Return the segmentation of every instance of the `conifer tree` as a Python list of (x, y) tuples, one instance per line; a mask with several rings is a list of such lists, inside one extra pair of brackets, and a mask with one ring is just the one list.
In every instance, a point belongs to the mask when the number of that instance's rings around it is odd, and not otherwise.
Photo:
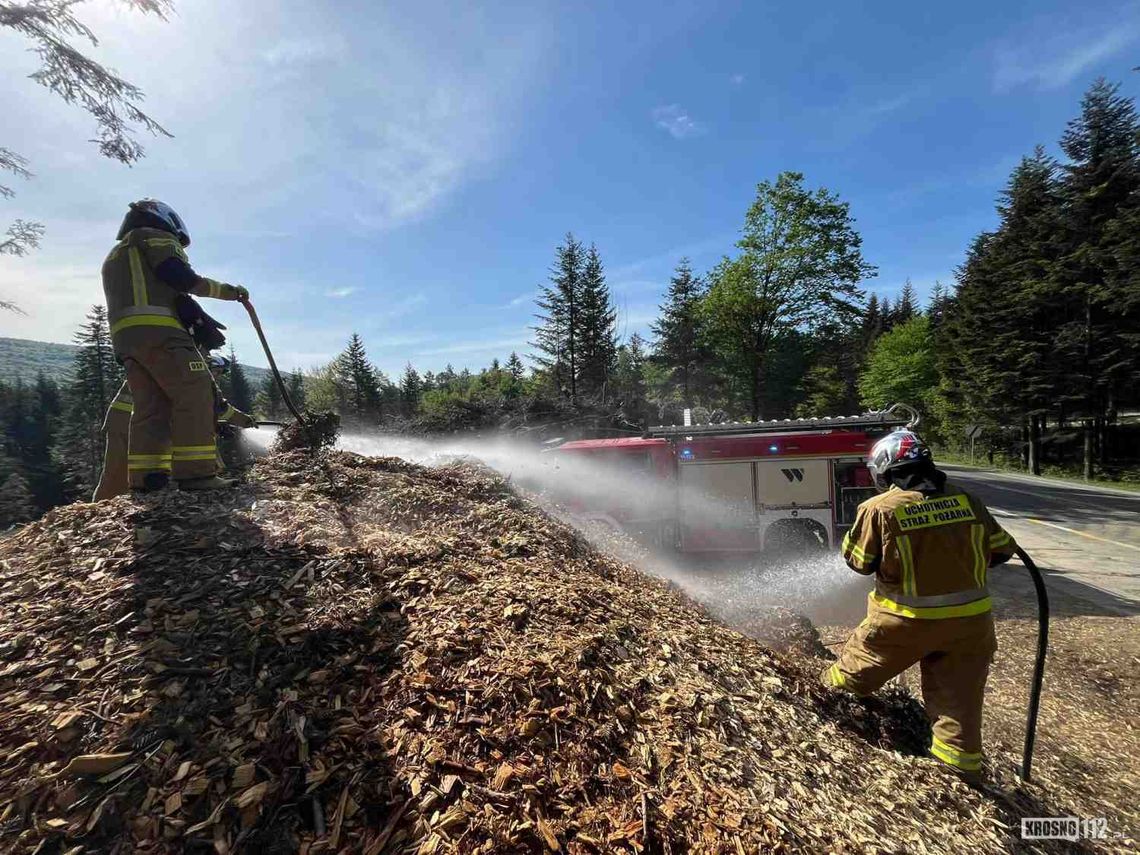
[(620, 403), (623, 416), (629, 421), (635, 424), (643, 425), (648, 415), (648, 407), (646, 397), (645, 369), (647, 358), (646, 345), (644, 340), (636, 331), (628, 341), (617, 349), (614, 373), (614, 397)]
[(408, 361), (400, 383), (400, 398), (403, 413), (405, 417), (410, 418), (414, 416), (419, 407), (423, 389), (422, 381), (416, 369)]
[(282, 395), (275, 378), (271, 374), (265, 377), (261, 389), (257, 395), (255, 407), (258, 413), (263, 414), (268, 420), (278, 420), (284, 413), (284, 403)]
[(681, 396), (682, 402), (689, 404), (703, 401), (707, 388), (707, 372), (705, 368), (710, 355), (702, 334), (700, 307), (706, 288), (700, 277), (693, 275), (689, 258), (682, 258), (676, 268), (658, 318), (651, 326), (656, 340), (653, 354), (655, 361), (669, 372), (671, 381)]
[(1070, 122), (1060, 144), (1069, 161), (1064, 167), (1063, 191), (1066, 250), (1057, 266), (1057, 281), (1067, 304), (1066, 316), (1057, 333), (1057, 347), (1071, 359), (1070, 369), (1079, 395), (1077, 406), (1084, 429), (1084, 472), (1087, 479), (1093, 474), (1095, 432), (1114, 416), (1121, 394), (1134, 394), (1140, 359), (1137, 355), (1138, 310), (1134, 275), (1116, 268), (1123, 247), (1136, 242), (1137, 236), (1119, 225), (1135, 210), (1136, 193), (1140, 190), (1140, 126), (1133, 101), (1119, 93), (1119, 87), (1100, 78), (1083, 96), (1080, 115)]
[(86, 492), (92, 488), (101, 470), (104, 447), (104, 440), (101, 428), (108, 408), (122, 382), (123, 371), (115, 359), (110, 339), (105, 307), (96, 304), (89, 311), (85, 321), (73, 337), (79, 348), (74, 358), (71, 380), (67, 389), (65, 415), (60, 432), (60, 456), (67, 469), (68, 477), (74, 490)]
[(580, 304), (580, 378), (579, 383), (581, 391), (586, 394), (596, 395), (602, 392), (614, 369), (617, 348), (616, 335), (616, 312), (613, 306), (602, 263), (595, 246), (591, 245), (587, 252), (583, 271)]
[(231, 343), (228, 357), (230, 362), (229, 369), (224, 378), (226, 384), (219, 384), (228, 401), (236, 408), (246, 413), (252, 412), (254, 403), (254, 396), (252, 388), (244, 371), (237, 359), (235, 351)]
[(569, 232), (563, 244), (556, 248), (556, 262), (551, 272), (549, 285), (542, 287), (536, 303), (540, 311), (535, 316), (539, 323), (534, 329), (535, 336), (532, 346), (538, 351), (533, 360), (549, 374), (557, 390), (572, 401), (576, 399), (579, 391), (581, 334), (581, 303), (586, 259), (582, 244)]
[(892, 312), (892, 326), (904, 324), (919, 314), (919, 310), (916, 292), (911, 280), (907, 278)]
[(512, 351), (506, 363), (506, 370), (514, 380), (521, 381), (525, 375), (525, 367), (517, 352)]
[(345, 395), (343, 415), (362, 420), (378, 419), (381, 413), (382, 395), (380, 379), (377, 372), (368, 359), (363, 341), (357, 333), (353, 333), (346, 348), (334, 363), (336, 375)]

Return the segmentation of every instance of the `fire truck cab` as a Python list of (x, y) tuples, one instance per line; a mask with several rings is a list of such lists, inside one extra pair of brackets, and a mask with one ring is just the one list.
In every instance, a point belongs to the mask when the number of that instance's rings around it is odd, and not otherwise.
[(853, 521), (858, 504), (876, 492), (865, 464), (866, 454), (881, 434), (907, 423), (913, 414), (901, 416), (897, 405), (889, 410), (856, 416), (708, 425), (662, 426), (651, 428), (642, 438), (583, 440), (565, 443), (554, 451), (602, 466), (606, 472), (625, 472), (621, 488), (593, 494), (589, 507), (576, 508), (585, 516), (601, 519), (640, 538), (689, 553), (758, 552), (764, 550), (836, 547)]

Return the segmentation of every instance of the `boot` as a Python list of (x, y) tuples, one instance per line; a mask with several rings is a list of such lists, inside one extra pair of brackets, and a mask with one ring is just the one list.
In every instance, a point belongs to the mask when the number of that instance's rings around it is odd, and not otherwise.
[(185, 479), (178, 481), (179, 490), (192, 491), (206, 491), (226, 489), (234, 487), (238, 482), (233, 479), (227, 479), (216, 476), (208, 476), (208, 477)]
[(147, 493), (160, 491), (166, 489), (170, 483), (170, 474), (163, 472), (152, 472), (144, 476), (142, 487), (133, 488), (134, 492), (139, 493)]

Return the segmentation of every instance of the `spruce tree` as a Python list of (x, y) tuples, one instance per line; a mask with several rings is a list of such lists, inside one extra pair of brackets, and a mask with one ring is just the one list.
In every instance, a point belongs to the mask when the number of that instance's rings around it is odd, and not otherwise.
[(89, 310), (85, 321), (72, 339), (80, 347), (74, 358), (71, 379), (67, 388), (63, 422), (60, 429), (59, 448), (61, 463), (66, 467), (68, 479), (74, 491), (86, 493), (94, 486), (101, 470), (104, 447), (104, 440), (101, 428), (108, 408), (122, 382), (124, 372), (115, 359), (110, 339), (105, 308), (97, 304)]
[(602, 263), (595, 246), (591, 245), (587, 252), (583, 270), (580, 306), (580, 389), (584, 394), (597, 395), (601, 393), (611, 376), (615, 363), (617, 347), (616, 334), (616, 312), (613, 306)]
[(700, 307), (706, 288), (700, 277), (693, 275), (689, 258), (682, 258), (675, 270), (658, 319), (651, 326), (655, 339), (653, 355), (655, 361), (669, 372), (671, 381), (685, 404), (702, 402), (708, 389), (706, 365), (710, 355), (702, 333)]
[(335, 370), (340, 386), (344, 389), (345, 397), (344, 408), (341, 414), (355, 419), (373, 421), (381, 416), (382, 393), (381, 384), (377, 372), (368, 359), (363, 341), (357, 333), (352, 333), (349, 344), (335, 362)]
[(514, 380), (521, 381), (525, 375), (525, 367), (517, 352), (512, 351), (506, 363), (506, 370)]
[(284, 413), (284, 404), (282, 395), (275, 378), (270, 374), (265, 377), (261, 389), (256, 398), (256, 410), (270, 420), (280, 419)]
[(645, 369), (647, 358), (646, 343), (636, 331), (626, 344), (621, 345), (617, 350), (614, 372), (614, 396), (621, 406), (621, 412), (625, 419), (637, 425), (645, 426), (649, 413), (646, 397)]
[(531, 344), (538, 352), (532, 359), (549, 374), (557, 390), (572, 401), (576, 400), (579, 391), (581, 332), (581, 307), (585, 262), (585, 252), (572, 233), (567, 233), (564, 244), (556, 248), (556, 262), (551, 271), (550, 284), (542, 287), (536, 303), (540, 311), (535, 316), (540, 323), (532, 328), (536, 336)]
[(892, 313), (892, 325), (898, 325), (905, 324), (919, 314), (919, 310), (916, 292), (911, 280), (907, 278), (901, 291)]
[(423, 392), (422, 381), (416, 369), (408, 361), (400, 383), (400, 397), (402, 410), (405, 417), (410, 418), (414, 417), (419, 407)]
[(1094, 440), (1097, 427), (1114, 418), (1121, 394), (1133, 394), (1139, 365), (1137, 355), (1138, 315), (1135, 274), (1117, 268), (1123, 249), (1137, 240), (1136, 235), (1120, 225), (1132, 217), (1140, 184), (1140, 126), (1133, 101), (1119, 93), (1119, 87), (1101, 79), (1094, 83), (1082, 100), (1080, 116), (1070, 122), (1060, 144), (1069, 161), (1063, 171), (1065, 251), (1057, 266), (1057, 280), (1067, 303), (1066, 319), (1057, 332), (1058, 348), (1069, 357), (1079, 399), (1077, 405), (1084, 429), (1084, 472), (1087, 479), (1093, 472)]
[(236, 408), (246, 413), (253, 412), (254, 396), (252, 388), (244, 371), (237, 359), (235, 351), (231, 343), (228, 357), (230, 362), (229, 369), (225, 378), (226, 384), (219, 384), (228, 401)]

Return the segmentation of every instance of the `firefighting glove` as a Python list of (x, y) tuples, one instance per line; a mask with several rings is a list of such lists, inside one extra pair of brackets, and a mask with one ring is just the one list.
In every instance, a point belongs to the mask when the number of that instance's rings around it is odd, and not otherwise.
[(230, 424), (240, 428), (253, 428), (257, 426), (256, 420), (251, 416), (243, 412), (237, 411), (230, 418)]
[(186, 294), (179, 294), (176, 300), (176, 310), (181, 321), (195, 342), (199, 349), (207, 351), (219, 348), (227, 341), (221, 331), (227, 327), (215, 320), (204, 311), (194, 298)]
[(236, 299), (239, 301), (245, 302), (249, 300), (249, 291), (243, 286), (238, 285), (236, 286), (231, 286), (235, 289), (236, 295)]

